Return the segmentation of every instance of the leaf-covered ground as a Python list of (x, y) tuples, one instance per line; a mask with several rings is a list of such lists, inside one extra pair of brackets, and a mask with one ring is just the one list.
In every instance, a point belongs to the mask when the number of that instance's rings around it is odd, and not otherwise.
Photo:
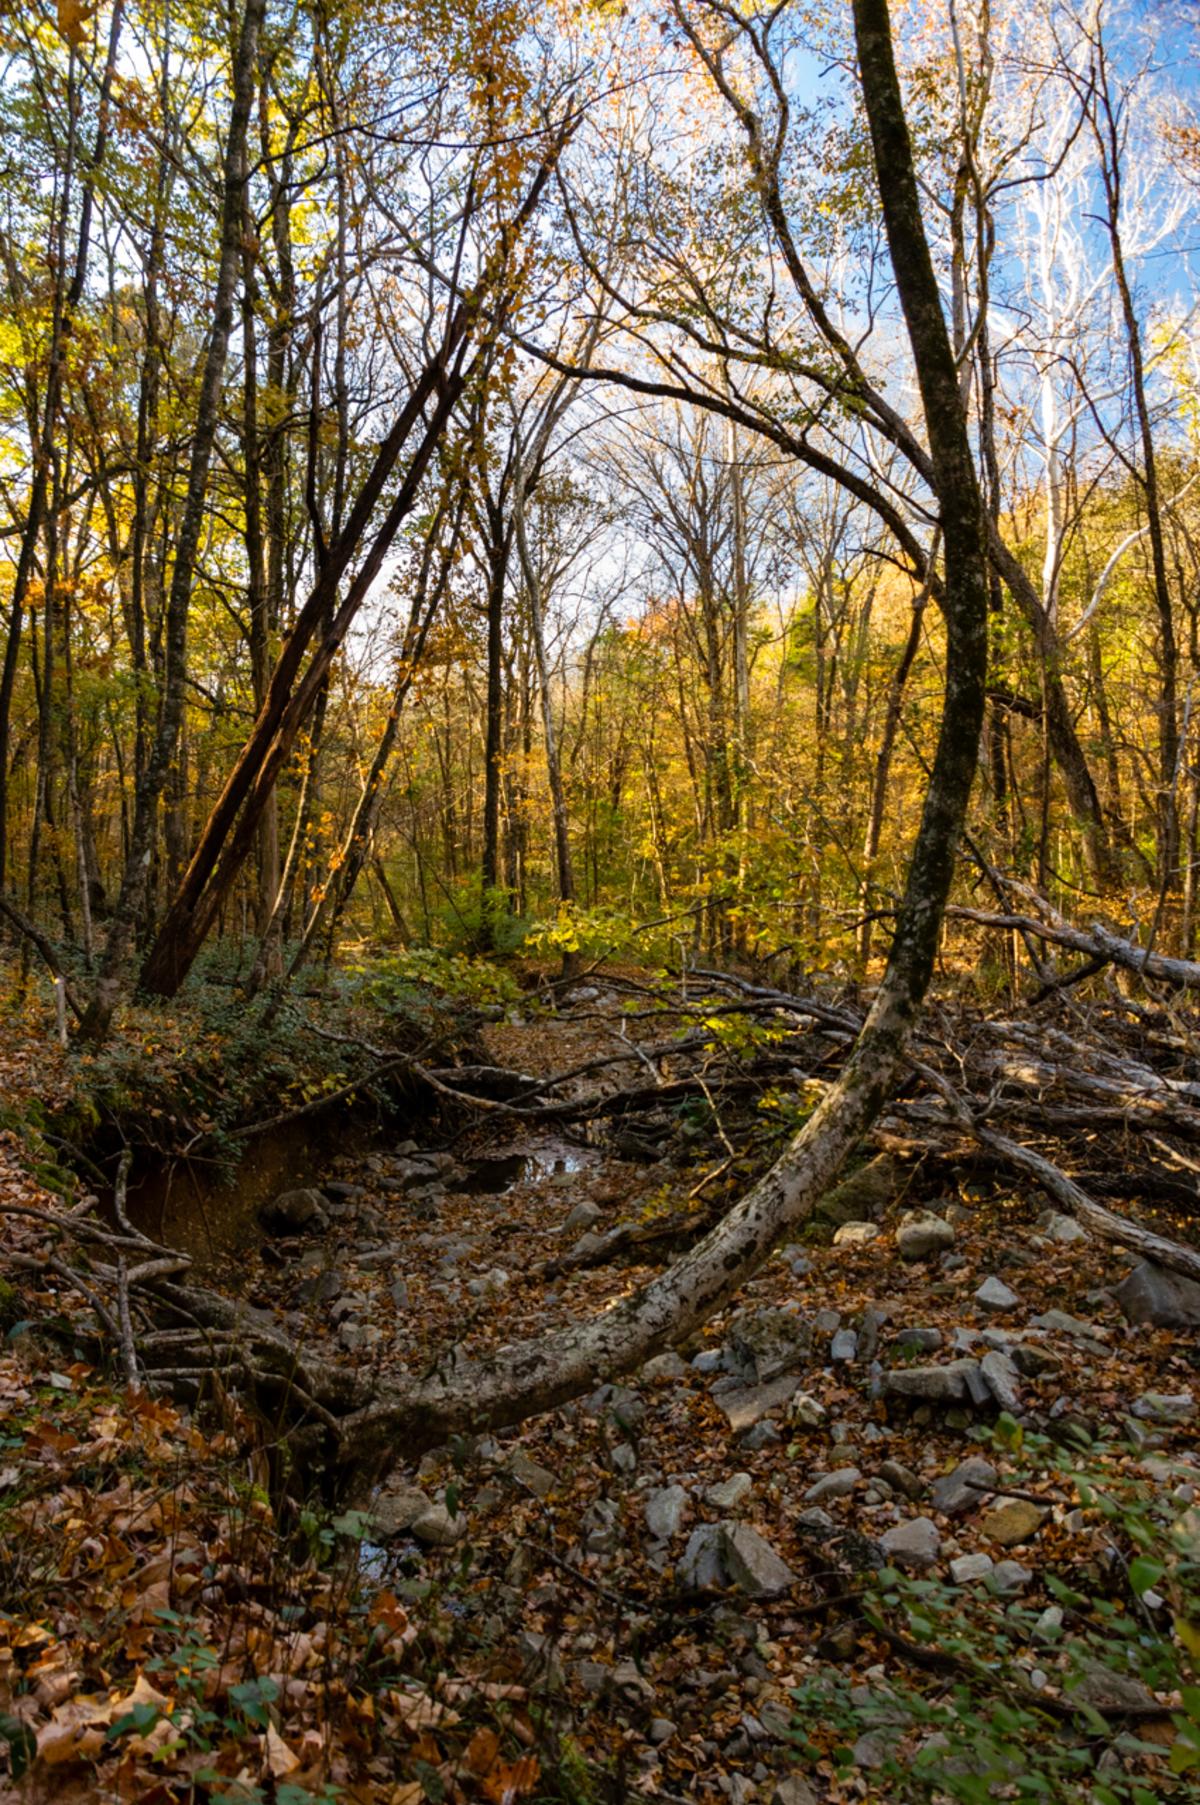
[[(1112, 1802), (1195, 1797), (1197, 1466), (1195, 1337), (1129, 1325), (1111, 1293), (1132, 1262), (1112, 1247), (1039, 1223), (1043, 1201), (963, 1181), (940, 1195), (898, 1198), (935, 1207), (955, 1238), (925, 1259), (901, 1259), (889, 1217), (872, 1238), (784, 1249), (705, 1334), (626, 1380), (540, 1422), (397, 1467), (382, 1493), (331, 1513), (306, 1494), (305, 1474), (281, 1471), (269, 1425), (251, 1422), (220, 1391), (195, 1418), (168, 1400), (128, 1391), (13, 1315), (0, 1369), (0, 1700), (14, 1796), (32, 1799), (520, 1800), (881, 1801), (1025, 1797)], [(551, 1137), (510, 1142), (480, 1131), (425, 1162), (413, 1145), (354, 1148), (294, 1180), (330, 1185), (327, 1233), (237, 1244), (238, 1283), (302, 1340), (354, 1361), (419, 1365), (520, 1338), (612, 1300), (642, 1276), (640, 1265), (572, 1266), (562, 1258), (583, 1234), (704, 1202), (744, 1181), (737, 1158), (716, 1146), (698, 1162), (636, 1162)], [(593, 1023), (492, 1029), (492, 1057), (533, 1071), (559, 1069), (602, 1049), (614, 1030), (599, 998)], [(13, 1030), (4, 1054), (13, 1095), (65, 1086), (60, 1055)], [(4, 1202), (36, 1203), (28, 1139), (4, 1141)], [(53, 1319), (66, 1299), (48, 1287), (21, 1297), (25, 1317)], [(926, 1398), (913, 1374), (958, 1364), (948, 1397)], [(18, 1253), (27, 1227), (10, 1215), (5, 1244)]]

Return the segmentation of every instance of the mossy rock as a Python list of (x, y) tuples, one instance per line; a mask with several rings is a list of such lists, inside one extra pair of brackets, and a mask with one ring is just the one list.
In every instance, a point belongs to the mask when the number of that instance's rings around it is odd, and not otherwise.
[(813, 1213), (813, 1224), (833, 1230), (850, 1221), (878, 1220), (889, 1205), (898, 1199), (906, 1188), (908, 1172), (902, 1163), (891, 1154), (881, 1153), (847, 1175), (817, 1203)]

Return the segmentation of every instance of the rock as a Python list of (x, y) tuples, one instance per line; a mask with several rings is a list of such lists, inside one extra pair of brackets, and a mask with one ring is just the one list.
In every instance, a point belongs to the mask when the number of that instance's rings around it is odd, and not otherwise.
[(1083, 1342), (1102, 1348), (1107, 1331), (1098, 1325), (1073, 1316), (1062, 1310), (1052, 1309), (1031, 1318), (1033, 1326), (1057, 1333), (1066, 1334)]
[(813, 1319), (814, 1329), (819, 1333), (830, 1337), (839, 1329), (842, 1319), (842, 1313), (838, 1310), (830, 1308), (821, 1308), (815, 1315)]
[(260, 1204), (257, 1213), (260, 1224), (268, 1234), (284, 1237), (305, 1232), (315, 1232), (328, 1228), (329, 1218), (323, 1193), (315, 1188), (299, 1188), (280, 1193), (273, 1199)]
[(650, 1743), (656, 1747), (664, 1745), (675, 1737), (677, 1733), (677, 1726), (670, 1720), (663, 1718), (652, 1718), (648, 1733)]
[(902, 1259), (912, 1262), (927, 1260), (953, 1246), (956, 1233), (952, 1225), (936, 1214), (926, 1210), (914, 1210), (905, 1213), (895, 1233), (896, 1245)]
[(1002, 1313), (1011, 1311), (1019, 1307), (1020, 1299), (1002, 1280), (990, 1275), (979, 1286), (974, 1293), (974, 1301), (982, 1308), (990, 1312)]
[(837, 1469), (818, 1478), (803, 1494), (803, 1502), (810, 1505), (823, 1504), (830, 1500), (847, 1496), (861, 1483), (862, 1475), (858, 1468), (851, 1466)]
[(802, 1535), (816, 1542), (823, 1543), (836, 1532), (838, 1527), (829, 1513), (819, 1507), (815, 1507), (799, 1513), (794, 1521), (794, 1528)]
[(1115, 1290), (1114, 1294), (1126, 1318), (1132, 1323), (1183, 1331), (1200, 1329), (1200, 1282), (1168, 1270), (1150, 1261), (1143, 1261), (1133, 1269)]
[(895, 1460), (884, 1461), (879, 1469), (880, 1475), (888, 1484), (912, 1501), (921, 1496), (925, 1488), (923, 1482), (906, 1466)]
[(751, 1491), (753, 1482), (750, 1474), (745, 1472), (737, 1472), (725, 1480), (706, 1488), (703, 1494), (704, 1502), (713, 1508), (723, 1512), (733, 1511), (741, 1504)]
[(371, 1533), (377, 1540), (385, 1540), (408, 1531), (416, 1521), (433, 1507), (433, 1502), (425, 1492), (413, 1486), (400, 1486), (392, 1490), (383, 1492), (374, 1500), (370, 1514)]
[(988, 1583), (997, 1594), (1008, 1595), (1017, 1593), (1025, 1589), (1033, 1579), (1032, 1571), (1015, 1560), (1009, 1559), (997, 1563), (993, 1569)]
[(693, 1358), (691, 1364), (693, 1370), (701, 1374), (706, 1375), (718, 1372), (722, 1369), (724, 1357), (721, 1349), (706, 1349), (696, 1354)]
[(866, 1221), (850, 1221), (842, 1224), (836, 1231), (833, 1237), (833, 1246), (859, 1246), (873, 1241), (879, 1237), (880, 1229), (875, 1223)]
[(881, 1537), (881, 1546), (888, 1561), (895, 1565), (914, 1571), (924, 1571), (936, 1564), (941, 1546), (941, 1537), (934, 1523), (928, 1517), (918, 1517), (894, 1526)]
[(991, 1394), (1002, 1410), (1014, 1415), (1021, 1410), (1021, 1400), (1016, 1366), (1008, 1354), (993, 1350), (984, 1355), (979, 1363), (980, 1370)]
[(811, 1428), (819, 1427), (827, 1421), (828, 1411), (821, 1401), (807, 1393), (799, 1392), (792, 1398), (787, 1413), (788, 1422)]
[(973, 1394), (968, 1384), (968, 1374), (977, 1379), (979, 1371), (978, 1363), (969, 1359), (961, 1359), (947, 1364), (902, 1369), (885, 1373), (883, 1380), (883, 1393), (920, 1402), (947, 1404), (964, 1402)]
[(778, 1782), (770, 1796), (770, 1805), (818, 1805), (818, 1797), (806, 1780), (799, 1776), (790, 1776)]
[(562, 1233), (578, 1233), (592, 1229), (603, 1218), (604, 1212), (599, 1206), (589, 1200), (585, 1199), (579, 1202), (571, 1209), (562, 1226)]
[(799, 1380), (794, 1376), (787, 1375), (773, 1379), (767, 1383), (736, 1388), (718, 1395), (715, 1400), (727, 1417), (732, 1431), (738, 1435), (750, 1428), (771, 1412), (789, 1401), (798, 1388)]
[(640, 1370), (640, 1378), (652, 1382), (662, 1380), (680, 1380), (687, 1376), (690, 1367), (676, 1352), (668, 1351), (649, 1359)]
[(857, 1357), (860, 1361), (869, 1362), (875, 1358), (878, 1348), (880, 1330), (887, 1317), (886, 1310), (881, 1311), (873, 1305), (868, 1305), (863, 1314), (858, 1333)]
[(665, 1541), (677, 1534), (682, 1526), (690, 1502), (688, 1493), (683, 1486), (676, 1484), (655, 1491), (648, 1496), (645, 1506), (645, 1519), (652, 1538), (659, 1541)]
[(1067, 1684), (1067, 1696), (1090, 1706), (1097, 1711), (1118, 1714), (1123, 1711), (1143, 1712), (1155, 1704), (1154, 1697), (1143, 1683), (1133, 1676), (1120, 1673), (1073, 1647), (1072, 1651), (1081, 1675), (1076, 1685)]
[(832, 1338), (830, 1352), (831, 1360), (835, 1363), (848, 1363), (854, 1360), (857, 1352), (858, 1338), (854, 1329), (839, 1329)]
[(411, 1527), (412, 1534), (426, 1544), (439, 1547), (451, 1546), (467, 1533), (467, 1521), (464, 1513), (451, 1514), (445, 1503), (439, 1501), (431, 1504), (427, 1510), (413, 1520)]
[(759, 1382), (766, 1382), (805, 1363), (811, 1354), (812, 1334), (810, 1325), (793, 1312), (772, 1307), (741, 1311), (734, 1319), (729, 1332), (729, 1366), (736, 1376)]
[(721, 1524), (721, 1551), (725, 1568), (732, 1584), (752, 1597), (769, 1597), (785, 1591), (795, 1582), (796, 1576), (759, 1533), (746, 1524)]
[(959, 1557), (950, 1562), (950, 1574), (954, 1583), (960, 1585), (983, 1579), (993, 1572), (994, 1564), (991, 1556), (983, 1552)]
[(584, 1515), (581, 1525), (584, 1537), (584, 1549), (588, 1554), (605, 1555), (612, 1553), (617, 1543), (619, 1532), (619, 1507), (613, 1500), (599, 1499), (592, 1504)]
[(935, 1509), (949, 1517), (960, 1517), (979, 1507), (983, 1494), (995, 1484), (997, 1477), (996, 1469), (985, 1458), (974, 1456), (962, 1461), (952, 1472), (935, 1481), (931, 1490), (931, 1501)]
[(983, 1537), (1004, 1547), (1012, 1547), (1027, 1542), (1038, 1531), (1049, 1515), (1049, 1511), (1026, 1500), (1014, 1499), (994, 1506), (980, 1520), (979, 1529)]
[(508, 1463), (508, 1470), (515, 1481), (539, 1498), (546, 1499), (555, 1489), (558, 1482), (555, 1474), (529, 1457), (522, 1449), (516, 1449)]
[(727, 1582), (723, 1557), (723, 1539), (721, 1525), (703, 1524), (692, 1531), (683, 1555), (676, 1568), (676, 1581), (683, 1592), (707, 1592), (721, 1588)]
[(881, 1213), (902, 1190), (906, 1176), (904, 1167), (890, 1154), (880, 1154), (855, 1171), (848, 1174), (817, 1203), (815, 1213), (818, 1218), (831, 1225), (866, 1222), (870, 1218)]
[(410, 1302), (409, 1286), (405, 1279), (401, 1278), (394, 1281), (390, 1287), (390, 1294), (395, 1308), (400, 1311), (407, 1310)]
[(394, 1264), (403, 1251), (399, 1243), (390, 1243), (359, 1252), (355, 1256), (355, 1262), (361, 1270), (375, 1270)]
[(761, 1420), (739, 1437), (740, 1446), (746, 1451), (754, 1452), (781, 1443), (782, 1438), (779, 1428), (769, 1420)]
[(935, 1352), (943, 1346), (944, 1338), (941, 1330), (935, 1327), (912, 1326), (901, 1329), (889, 1338), (887, 1345), (888, 1350), (902, 1357), (922, 1353)]
[(583, 1407), (586, 1413), (610, 1423), (627, 1435), (634, 1435), (645, 1417), (646, 1405), (636, 1392), (625, 1386), (607, 1383), (597, 1388), (585, 1401)]
[(1053, 1209), (1047, 1209), (1038, 1217), (1036, 1226), (1041, 1234), (1050, 1240), (1063, 1245), (1089, 1241), (1090, 1237), (1087, 1231), (1076, 1219)]
[(326, 1198), (336, 1202), (349, 1202), (364, 1198), (368, 1194), (362, 1185), (340, 1181), (323, 1181), (320, 1187)]
[(1131, 1405), (1132, 1414), (1142, 1420), (1166, 1423), (1178, 1423), (1188, 1421), (1195, 1415), (1196, 1407), (1195, 1399), (1191, 1393), (1167, 1394), (1148, 1390)]

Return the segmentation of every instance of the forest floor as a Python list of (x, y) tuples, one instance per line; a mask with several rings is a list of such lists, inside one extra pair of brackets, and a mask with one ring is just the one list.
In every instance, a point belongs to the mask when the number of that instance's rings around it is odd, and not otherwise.
[[(114, 1380), (36, 1329), (36, 1315), (64, 1308), (62, 1287), (3, 1297), (9, 1339), (0, 1357), (0, 1718), (15, 1799), (333, 1801), (657, 1799), (790, 1805), (1029, 1796), (1114, 1803), (1189, 1797), (1200, 1631), (1191, 1614), (1200, 1548), (1197, 1336), (1129, 1323), (1115, 1295), (1135, 1258), (1052, 1215), (1036, 1192), (941, 1165), (934, 1175), (890, 1166), (887, 1190), (859, 1182), (859, 1224), (784, 1247), (700, 1336), (554, 1415), (397, 1466), (379, 1492), (332, 1513), (310, 1500), (281, 1512), (271, 1437), (220, 1389), (203, 1416)], [(353, 1363), (421, 1369), (535, 1335), (612, 1303), (673, 1253), (654, 1227), (738, 1194), (762, 1152), (743, 1155), (735, 1122), (686, 1150), (521, 1126), (481, 1115), (454, 1131), (356, 1143), (290, 1179), (320, 1189), (325, 1224), (272, 1236), (213, 1209), (206, 1275), (275, 1319), (302, 1346)], [(495, 1064), (540, 1076), (584, 1064), (660, 1027), (629, 1021), (628, 994), (595, 977), (555, 1017), (519, 1015), (481, 1030)], [(12, 1025), (0, 1065), (8, 1107), (69, 1088), (65, 1056)], [(20, 1135), (0, 1138), (0, 1203), (36, 1209), (41, 1192)], [(937, 1212), (936, 1244), (902, 1258), (895, 1231), (914, 1204)], [(602, 1235), (623, 1222), (649, 1237), (605, 1260)], [(9, 1252), (31, 1235), (28, 1218), (9, 1215)]]

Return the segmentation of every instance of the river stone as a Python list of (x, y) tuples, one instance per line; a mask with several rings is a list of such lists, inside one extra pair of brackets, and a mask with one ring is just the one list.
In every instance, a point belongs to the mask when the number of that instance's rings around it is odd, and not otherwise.
[(997, 1479), (997, 1470), (983, 1457), (974, 1456), (962, 1461), (952, 1472), (935, 1481), (931, 1490), (931, 1501), (935, 1509), (945, 1516), (954, 1517), (965, 1515), (979, 1506), (983, 1490), (990, 1489)]
[(704, 1502), (711, 1507), (723, 1512), (733, 1511), (743, 1502), (752, 1489), (752, 1476), (746, 1472), (736, 1472), (726, 1479), (706, 1488), (703, 1494)]
[(983, 1537), (1004, 1547), (1012, 1547), (1028, 1542), (1038, 1531), (1049, 1515), (1049, 1511), (1026, 1500), (1013, 1499), (994, 1506), (980, 1520), (979, 1529)]
[(689, 1506), (689, 1495), (683, 1486), (676, 1484), (655, 1491), (647, 1498), (645, 1506), (645, 1520), (652, 1538), (658, 1541), (670, 1540), (680, 1529)]
[(1001, 1313), (1011, 1311), (1019, 1307), (1020, 1299), (1011, 1289), (995, 1276), (988, 1276), (979, 1286), (974, 1293), (974, 1301), (988, 1311)]
[(1143, 1261), (1133, 1269), (1116, 1289), (1114, 1294), (1126, 1318), (1132, 1323), (1179, 1330), (1200, 1329), (1200, 1283), (1184, 1275), (1172, 1272), (1150, 1261)]
[(965, 1402), (972, 1396), (973, 1388), (968, 1383), (968, 1376), (977, 1381), (979, 1374), (978, 1362), (968, 1359), (962, 1359), (945, 1364), (901, 1369), (884, 1374), (883, 1393), (920, 1402), (950, 1404)]
[(303, 1232), (313, 1232), (327, 1228), (329, 1221), (323, 1192), (313, 1187), (285, 1191), (259, 1205), (257, 1214), (260, 1224), (270, 1234), (284, 1237)]
[(851, 1221), (845, 1223), (837, 1229), (833, 1237), (833, 1246), (859, 1246), (873, 1241), (880, 1236), (880, 1229), (875, 1223), (866, 1221)]
[(935, 1524), (928, 1517), (919, 1517), (894, 1526), (881, 1537), (881, 1546), (888, 1561), (898, 1566), (915, 1571), (925, 1571), (936, 1563), (941, 1547), (941, 1538)]
[(953, 1246), (955, 1238), (954, 1227), (935, 1213), (927, 1210), (912, 1210), (902, 1217), (895, 1236), (898, 1251), (904, 1260), (912, 1262), (927, 1260)]
[(765, 1539), (747, 1524), (725, 1523), (720, 1526), (723, 1561), (731, 1583), (751, 1597), (769, 1597), (785, 1591), (795, 1582), (796, 1576)]

